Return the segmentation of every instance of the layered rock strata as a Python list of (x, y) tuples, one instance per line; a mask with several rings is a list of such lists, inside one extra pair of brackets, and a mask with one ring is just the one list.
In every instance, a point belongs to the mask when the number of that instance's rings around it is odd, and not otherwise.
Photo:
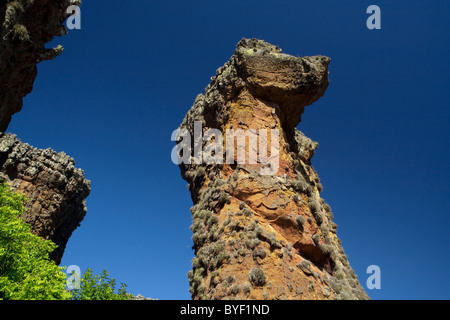
[(35, 148), (18, 140), (15, 135), (7, 134), (0, 134), (0, 179), (7, 182), (13, 190), (25, 195), (28, 199), (23, 219), (32, 226), (32, 232), (46, 239), (50, 239), (59, 246), (49, 257), (59, 264), (69, 238), (84, 218), (87, 212), (85, 200), (91, 191), (90, 182), (85, 179), (83, 170), (76, 168), (74, 160), (63, 152), (58, 153), (50, 149), (43, 150)]
[[(261, 174), (265, 163), (248, 164), (237, 161), (237, 150), (242, 147), (224, 138), (223, 151), (232, 143), (234, 164), (227, 160), (224, 152), (222, 164), (193, 161), (199, 155), (189, 154), (190, 162), (180, 164), (182, 176), (187, 182), (194, 205), (191, 209), (192, 215), (193, 248), (196, 256), (192, 261), (193, 269), (188, 273), (192, 299), (367, 299), (368, 297), (352, 269), (336, 234), (336, 226), (331, 209), (320, 196), (322, 188), (318, 175), (311, 165), (311, 159), (318, 145), (296, 129), (305, 108), (323, 95), (328, 86), (329, 57), (319, 56), (298, 58), (282, 53), (280, 48), (256, 39), (243, 39), (238, 44), (234, 54), (226, 64), (218, 70), (203, 94), (199, 94), (179, 128), (194, 137), (190, 144), (194, 151), (199, 145), (204, 151), (212, 141), (223, 142), (216, 136), (194, 138), (199, 126), (204, 134), (213, 128), (223, 133), (230, 129), (243, 131), (257, 136), (259, 142), (274, 139), (263, 135), (258, 130), (265, 129), (269, 132), (279, 131), (279, 142), (274, 153), (278, 159), (273, 174)], [(186, 159), (186, 155), (180, 146), (178, 157)], [(251, 149), (247, 143), (244, 148), (248, 155)], [(261, 156), (262, 148), (255, 151)], [(183, 139), (178, 135), (178, 144)]]

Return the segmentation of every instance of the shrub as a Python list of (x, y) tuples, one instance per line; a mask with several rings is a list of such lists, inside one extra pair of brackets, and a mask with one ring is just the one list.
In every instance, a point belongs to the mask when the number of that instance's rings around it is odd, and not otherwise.
[(320, 211), (320, 207), (316, 200), (312, 198), (309, 198), (309, 203), (308, 205), (312, 214), (314, 215), (316, 213)]
[(257, 286), (264, 286), (266, 282), (267, 278), (264, 272), (260, 267), (256, 267), (256, 268), (251, 269), (249, 273), (249, 278), (250, 282)]
[(195, 268), (196, 269), (201, 267), (201, 263), (199, 259), (197, 258), (193, 258), (192, 262), (193, 268)]
[(247, 250), (244, 248), (242, 247), (238, 249), (238, 254), (243, 257), (245, 257), (247, 254)]
[(218, 284), (219, 282), (217, 278), (219, 277), (219, 273), (216, 269), (215, 271), (211, 272), (210, 277), (210, 286), (214, 286)]
[(309, 283), (309, 289), (310, 291), (314, 291), (315, 289), (314, 283), (310, 280)]
[(246, 286), (245, 284), (243, 290), (245, 294), (249, 294), (251, 290), (251, 284), (247, 283)]
[(197, 290), (200, 295), (201, 295), (205, 292), (206, 288), (207, 287), (203, 284), (201, 284), (198, 288)]
[(320, 235), (316, 233), (316, 234), (313, 235), (312, 238), (315, 244), (318, 245), (319, 245), (320, 241)]
[(266, 257), (267, 253), (268, 252), (264, 249), (257, 250), (257, 249), (252, 252), (253, 259), (257, 260), (256, 259), (259, 257), (259, 258), (264, 259)]
[(331, 208), (328, 204), (324, 203), (323, 206), (323, 207), (325, 210), (326, 211), (329, 213), (331, 213)]
[(104, 269), (100, 275), (92, 275), (92, 269), (88, 268), (81, 278), (81, 289), (74, 289), (72, 292), (73, 296), (73, 300), (132, 300), (132, 295), (126, 292), (126, 285), (122, 283), (120, 287), (116, 293), (115, 289), (116, 281), (114, 278), (110, 278), (107, 271)]
[(241, 286), (238, 284), (233, 285), (230, 289), (230, 293), (233, 294), (238, 294), (241, 290)]
[(226, 278), (226, 282), (229, 286), (230, 285), (234, 282), (235, 282), (236, 279), (234, 275), (230, 275), (230, 276)]
[(284, 248), (287, 255), (292, 259), (293, 256), (292, 251), (292, 243), (288, 243), (285, 248)]
[(295, 180), (291, 182), (291, 184), (294, 188), (295, 189), (302, 192), (306, 192), (308, 190), (309, 186), (307, 182), (303, 179), (298, 179), (300, 180)]
[(270, 236), (269, 241), (271, 246), (276, 248), (280, 248), (282, 247), (281, 243), (277, 240), (275, 235), (273, 232)]
[(296, 217), (296, 221), (299, 227), (303, 225), (304, 225), (305, 221), (306, 222), (304, 217), (300, 215), (299, 215)]
[(260, 228), (259, 226), (255, 228), (255, 233), (257, 238), (258, 236), (258, 238), (264, 234), (264, 232), (261, 227)]
[(196, 179), (204, 175), (206, 170), (205, 171), (205, 167), (201, 166), (200, 166), (195, 170), (194, 179)]
[(24, 210), (25, 197), (11, 191), (5, 183), (0, 183), (0, 299), (15, 300), (51, 300), (70, 299), (71, 295), (65, 288), (65, 280), (67, 275), (63, 272), (63, 268), (57, 266), (54, 261), (49, 259), (49, 254), (58, 247), (50, 240), (45, 240), (31, 233), (31, 226), (20, 218)]
[(319, 225), (321, 225), (323, 222), (323, 214), (321, 209), (320, 206), (315, 199), (310, 198), (309, 207), (311, 211), (312, 214), (316, 220)]
[(290, 292), (294, 291), (293, 290), (293, 284), (291, 283), (287, 283), (287, 286)]
[(231, 219), (229, 217), (223, 222), (223, 226), (227, 226), (231, 221)]
[(260, 240), (258, 239), (246, 239), (245, 241), (247, 248), (252, 249), (253, 249), (259, 245), (260, 244)]
[(207, 221), (207, 223), (208, 227), (212, 227), (212, 226), (217, 224), (218, 223), (218, 219), (217, 216), (213, 215), (211, 215)]
[(302, 270), (306, 270), (311, 271), (311, 265), (309, 261), (305, 260), (304, 259), (301, 263), (297, 264), (297, 267)]
[(254, 214), (253, 213), (249, 208), (244, 208), (242, 211), (242, 212), (245, 216), (250, 217)]
[(331, 222), (330, 226), (331, 230), (331, 232), (336, 233), (337, 229), (337, 227), (338, 227), (336, 223), (332, 222)]
[(317, 182), (317, 187), (319, 192), (323, 191), (323, 185), (319, 182), (318, 184)]
[(231, 195), (225, 192), (222, 192), (219, 197), (219, 202), (222, 204), (227, 203), (225, 204), (230, 204), (231, 202), (231, 197), (232, 199)]
[(20, 24), (16, 24), (13, 28), (12, 32), (13, 34), (13, 39), (17, 39), (21, 41), (29, 41), (30, 39), (30, 37), (26, 27)]

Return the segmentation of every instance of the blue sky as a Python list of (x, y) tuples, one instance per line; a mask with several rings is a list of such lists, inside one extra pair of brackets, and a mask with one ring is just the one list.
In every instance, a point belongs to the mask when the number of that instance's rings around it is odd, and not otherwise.
[[(61, 265), (79, 265), (83, 271), (90, 266), (98, 274), (104, 268), (119, 282), (126, 283), (130, 292), (160, 299), (189, 299), (187, 274), (193, 257), (191, 234), (190, 195), (177, 167), (171, 162), (170, 153), (174, 145), (170, 138), (199, 93), (203, 92), (217, 68), (223, 65), (233, 53), (236, 44), (242, 37), (263, 39), (282, 48), (285, 53), (301, 56), (321, 54), (331, 57), (329, 89), (317, 103), (307, 109), (298, 128), (320, 145), (312, 161), (324, 186), (322, 196), (331, 206), (342, 242), (351, 264), (364, 287), (367, 278), (366, 267), (376, 264), (381, 267), (381, 290), (367, 290), (372, 299), (449, 299), (450, 280), (445, 274), (450, 262), (450, 201), (450, 162), (449, 25), (450, 3), (446, 1), (255, 1), (113, 1), (86, 1), (82, 6), (82, 30), (70, 30), (68, 35), (53, 42), (65, 46), (64, 54), (52, 61), (40, 64), (33, 92), (24, 100), (23, 110), (14, 116), (8, 131), (17, 134), (21, 140), (39, 148), (50, 148), (70, 154), (92, 182), (92, 192), (87, 200), (88, 214), (68, 243)], [(382, 30), (366, 29), (366, 9), (371, 3), (381, 6)]]

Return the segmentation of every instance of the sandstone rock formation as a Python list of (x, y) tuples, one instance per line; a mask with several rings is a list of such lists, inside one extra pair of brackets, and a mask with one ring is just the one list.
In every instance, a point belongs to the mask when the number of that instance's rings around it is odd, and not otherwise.
[(62, 24), (68, 16), (66, 10), (71, 3), (76, 4), (80, 1), (60, 0), (2, 0), (0, 4), (0, 30), (1, 34), (0, 43), (0, 132), (5, 132), (13, 114), (21, 110), (23, 97), (31, 92), (37, 73), (36, 64), (42, 61), (53, 59), (62, 52), (63, 48), (59, 46), (49, 49), (45, 48), (45, 44), (57, 36), (65, 34), (67, 30)]
[[(199, 95), (180, 126), (194, 136), (195, 122), (200, 120), (203, 133), (210, 129), (217, 129), (221, 132), (231, 129), (279, 129), (278, 166), (274, 175), (262, 175), (260, 169), (264, 164), (239, 164), (235, 163), (211, 164), (181, 163), (180, 167), (183, 178), (187, 181), (194, 204), (191, 210), (193, 215), (193, 240), (196, 257), (192, 261), (193, 269), (188, 273), (192, 299), (369, 299), (348, 261), (337, 235), (331, 209), (319, 195), (322, 188), (317, 174), (311, 166), (311, 159), (318, 145), (296, 129), (305, 107), (320, 98), (327, 88), (329, 57), (319, 56), (298, 58), (284, 54), (279, 48), (260, 40), (243, 39), (239, 43), (233, 56), (224, 66), (218, 69), (204, 93)], [(191, 147), (199, 143), (203, 149), (208, 143), (207, 139), (193, 140)], [(257, 133), (259, 139), (263, 139), (262, 135)]]
[(6, 181), (14, 191), (24, 194), (29, 200), (26, 205), (24, 220), (32, 225), (32, 232), (46, 239), (50, 239), (59, 246), (50, 256), (59, 265), (68, 240), (74, 230), (78, 227), (85, 216), (87, 210), (85, 200), (90, 192), (90, 181), (85, 179), (83, 170), (75, 168), (75, 161), (63, 152), (57, 153), (50, 149), (40, 150), (18, 140), (15, 135), (7, 134), (0, 134), (0, 179)]
[(34, 81), (37, 75), (37, 63), (53, 59), (64, 50), (61, 46), (48, 49), (44, 46), (55, 37), (68, 33), (63, 23), (68, 16), (67, 9), (71, 4), (80, 5), (80, 0), (7, 0), (0, 2), (0, 179), (6, 181), (14, 190), (24, 194), (29, 198), (24, 217), (25, 221), (31, 224), (34, 233), (46, 239), (50, 239), (59, 246), (50, 256), (59, 264), (68, 240), (72, 233), (83, 219), (86, 213), (85, 198), (90, 194), (90, 182), (84, 178), (84, 172), (74, 167), (75, 163), (73, 159), (63, 153), (57, 153), (51, 149), (39, 150), (19, 141), (14, 135), (4, 134), (11, 120), (12, 115), (21, 110), (24, 97), (32, 91)]

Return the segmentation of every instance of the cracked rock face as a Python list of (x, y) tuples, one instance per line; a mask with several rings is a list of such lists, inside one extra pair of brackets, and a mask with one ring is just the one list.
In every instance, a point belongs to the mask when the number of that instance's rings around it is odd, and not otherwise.
[(78, 227), (85, 216), (87, 210), (85, 201), (91, 190), (91, 182), (85, 179), (83, 170), (76, 168), (74, 160), (63, 152), (57, 153), (50, 149), (40, 150), (18, 140), (15, 135), (3, 134), (0, 137), (0, 178), (8, 183), (13, 190), (25, 195), (29, 200), (25, 205), (24, 220), (31, 225), (33, 233), (45, 239), (50, 239), (59, 246), (49, 257), (59, 264), (68, 240), (74, 230)]
[[(193, 220), (192, 226), (195, 257), (192, 262), (194, 268), (188, 273), (192, 299), (368, 299), (348, 261), (337, 235), (331, 209), (319, 195), (322, 188), (317, 174), (311, 165), (311, 160), (318, 145), (296, 129), (305, 107), (313, 103), (323, 95), (328, 85), (328, 67), (330, 59), (323, 56), (297, 58), (283, 53), (278, 47), (257, 39), (243, 39), (238, 43), (235, 53), (225, 65), (217, 70), (204, 94), (200, 94), (182, 122), (180, 129), (186, 129), (193, 138), (196, 124), (201, 123), (203, 134), (213, 128), (224, 133), (228, 129), (255, 130), (259, 140), (264, 139), (257, 129), (279, 130), (278, 165), (273, 175), (262, 175), (260, 169), (264, 164), (241, 164), (224, 161), (220, 164), (181, 163), (180, 167), (183, 178), (188, 182), (194, 205), (191, 209)], [(194, 140), (192, 144), (200, 143), (204, 151), (208, 143), (206, 139)], [(249, 153), (249, 145), (243, 148)]]
[(2, 0), (0, 4), (0, 118), (0, 132), (5, 132), (13, 114), (21, 110), (24, 97), (32, 91), (34, 81), (37, 75), (37, 63), (55, 58), (64, 49), (60, 46), (48, 49), (44, 45), (56, 36), (60, 36), (68, 32), (62, 24), (68, 16), (66, 12), (69, 5), (75, 1), (67, 0)]

